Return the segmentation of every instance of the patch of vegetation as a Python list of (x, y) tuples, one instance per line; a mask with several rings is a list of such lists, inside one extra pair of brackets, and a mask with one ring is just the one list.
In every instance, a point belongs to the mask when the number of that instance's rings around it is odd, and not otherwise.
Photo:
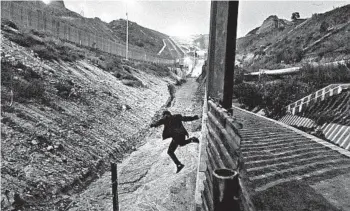
[[(134, 76), (135, 72), (141, 71), (150, 74), (160, 77), (172, 77), (171, 71), (165, 66), (161, 65), (142, 63), (144, 62), (137, 62), (124, 60), (120, 57), (110, 54), (96, 50), (92, 50), (96, 55), (89, 55), (88, 57), (90, 61), (100, 68), (110, 73), (118, 79), (122, 81), (123, 84), (128, 86), (135, 87), (144, 87), (144, 84), (138, 78)], [(179, 81), (179, 83), (183, 83), (185, 81)]]
[(349, 83), (350, 81), (350, 62), (349, 62), (345, 64), (333, 65), (328, 65), (324, 66), (320, 65), (319, 66), (305, 65), (301, 68), (300, 73), (296, 78), (305, 83), (309, 84), (317, 89), (319, 89), (330, 84), (335, 83)]
[(176, 80), (175, 84), (176, 86), (180, 86), (185, 83), (187, 82), (187, 80), (182, 78), (180, 80)]
[(14, 86), (14, 99), (41, 99), (44, 97), (45, 91), (44, 85), (41, 80), (35, 79), (29, 82), (21, 81), (15, 81)]
[(54, 86), (57, 90), (58, 91), (57, 94), (62, 97), (64, 98), (68, 98), (68, 97), (72, 91), (73, 87), (74, 87), (72, 83), (70, 83), (67, 81), (61, 81), (54, 85)]
[[(146, 50), (155, 54), (159, 52), (159, 51), (163, 46), (163, 39), (167, 39), (168, 36), (159, 32), (143, 27), (134, 22), (129, 21), (129, 42), (130, 44)], [(108, 27), (112, 30), (114, 36), (118, 37), (123, 43), (126, 39), (126, 20), (120, 19), (118, 20), (113, 20), (112, 22), (108, 23)], [(167, 57), (167, 58), (171, 58), (171, 54), (166, 51), (161, 54)]]
[(260, 69), (276, 69), (289, 67), (304, 60), (322, 61), (333, 60), (343, 57), (348, 57), (350, 50), (349, 34), (350, 26), (346, 23), (350, 21), (350, 16), (348, 15), (350, 11), (350, 5), (346, 5), (323, 14), (314, 15), (306, 21), (298, 18), (297, 13), (293, 14), (294, 19), (293, 24), (286, 25), (285, 30), (279, 31), (272, 29), (268, 33), (258, 34), (252, 33), (248, 36), (238, 39), (237, 46), (237, 53), (244, 55), (253, 54), (253, 58), (247, 57), (243, 62), (244, 67), (252, 71)]
[(51, 38), (50, 34), (48, 33), (35, 30), (29, 30), (31, 31), (19, 32), (20, 33), (11, 32), (3, 33), (9, 40), (16, 43), (21, 46), (28, 48), (32, 50), (41, 58), (47, 60), (54, 60), (58, 61), (61, 60), (71, 62), (83, 59), (85, 58), (85, 53), (80, 50), (71, 48), (63, 43), (58, 42), (54, 42)]
[[(268, 117), (279, 119), (281, 117), (285, 114), (285, 106), (300, 99), (309, 94), (330, 84), (337, 83), (350, 83), (350, 69), (349, 71), (350, 64), (349, 63), (345, 65), (329, 66), (320, 66), (316, 67), (308, 65), (303, 67), (298, 75), (288, 76), (279, 80), (271, 80), (271, 78), (266, 78), (262, 77), (260, 81), (251, 83), (239, 83), (234, 85), (234, 97), (237, 98), (239, 103), (241, 103), (243, 108), (250, 110), (256, 108), (263, 109)], [(328, 118), (327, 114), (323, 114), (324, 118), (319, 117), (318, 119), (322, 122)]]
[(144, 87), (143, 83), (141, 81), (137, 80), (131, 80), (126, 79), (122, 80), (122, 83), (125, 85), (132, 87)]
[(1, 29), (8, 31), (9, 30), (4, 29), (7, 28), (4, 26), (8, 26), (12, 28), (17, 30), (19, 29), (17, 25), (13, 22), (7, 19), (2, 19), (1, 22)]
[(2, 90), (2, 95), (7, 96), (1, 99), (7, 101), (8, 101), (7, 97), (12, 95), (8, 92), (12, 91), (13, 95), (12, 96), (14, 101), (23, 102), (30, 100), (39, 100), (46, 101), (45, 90), (45, 86), (40, 75), (33, 70), (29, 67), (27, 67), (21, 63), (14, 65), (10, 62), (1, 60), (1, 68), (2, 66), (1, 75), (1, 86), (7, 89)]

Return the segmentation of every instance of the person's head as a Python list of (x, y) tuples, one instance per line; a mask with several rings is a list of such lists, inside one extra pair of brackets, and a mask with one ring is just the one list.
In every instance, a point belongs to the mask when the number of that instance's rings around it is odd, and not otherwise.
[(166, 118), (170, 117), (171, 115), (171, 114), (168, 110), (164, 110), (166, 111), (163, 111), (163, 117)]

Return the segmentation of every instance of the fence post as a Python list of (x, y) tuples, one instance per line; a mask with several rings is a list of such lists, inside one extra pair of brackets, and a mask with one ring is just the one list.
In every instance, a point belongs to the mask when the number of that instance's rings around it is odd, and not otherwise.
[(113, 202), (113, 211), (119, 211), (118, 200), (118, 187), (117, 170), (117, 165), (115, 163), (111, 163), (111, 167), (112, 181), (112, 186)]
[(238, 172), (230, 169), (216, 169), (213, 173), (213, 201), (214, 211), (240, 211), (238, 200), (239, 198), (239, 189)]

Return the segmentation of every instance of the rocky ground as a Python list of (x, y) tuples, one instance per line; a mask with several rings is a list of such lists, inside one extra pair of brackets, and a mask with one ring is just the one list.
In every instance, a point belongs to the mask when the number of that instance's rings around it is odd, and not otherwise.
[(1, 52), (3, 57), (9, 61), (10, 69), (5, 70), (2, 61), (1, 106), (1, 210), (65, 210), (68, 205), (74, 204), (74, 195), (78, 193), (89, 184), (108, 170), (110, 161), (120, 161), (124, 155), (136, 149), (144, 138), (150, 132), (148, 126), (156, 113), (166, 102), (169, 96), (167, 85), (175, 82), (175, 78), (169, 70), (164, 67), (162, 76), (145, 65), (143, 69), (136, 69), (137, 65), (131, 61), (120, 65), (141, 82), (141, 86), (133, 86), (98, 67), (88, 60), (82, 60), (74, 62), (52, 61), (41, 60), (31, 51), (12, 42), (2, 36)]
[[(162, 140), (161, 135), (162, 127), (151, 131), (144, 140), (145, 144), (118, 165), (119, 201), (120, 210), (179, 210), (190, 210), (192, 204), (194, 200), (194, 194), (198, 152), (198, 145), (192, 144), (178, 148), (175, 153), (178, 157), (186, 166), (180, 173), (176, 174), (176, 168), (167, 154), (167, 149), (171, 139)], [(74, 204), (71, 205), (69, 211), (96, 210), (112, 210), (111, 172), (107, 172), (100, 179), (95, 182), (83, 193), (76, 197)], [(201, 115), (202, 109), (202, 93), (203, 89), (198, 89), (198, 84), (193, 77), (191, 78), (177, 90), (175, 97), (169, 110), (173, 113), (180, 113), (184, 115)], [(200, 137), (201, 120), (188, 123), (184, 123), (191, 136)]]

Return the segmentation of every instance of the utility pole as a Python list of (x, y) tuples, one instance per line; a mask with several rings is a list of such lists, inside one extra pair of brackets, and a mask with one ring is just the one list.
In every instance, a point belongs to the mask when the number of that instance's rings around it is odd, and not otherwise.
[(127, 1), (126, 4), (126, 25), (127, 23), (126, 30), (126, 60), (128, 60), (128, 16), (127, 5)]

